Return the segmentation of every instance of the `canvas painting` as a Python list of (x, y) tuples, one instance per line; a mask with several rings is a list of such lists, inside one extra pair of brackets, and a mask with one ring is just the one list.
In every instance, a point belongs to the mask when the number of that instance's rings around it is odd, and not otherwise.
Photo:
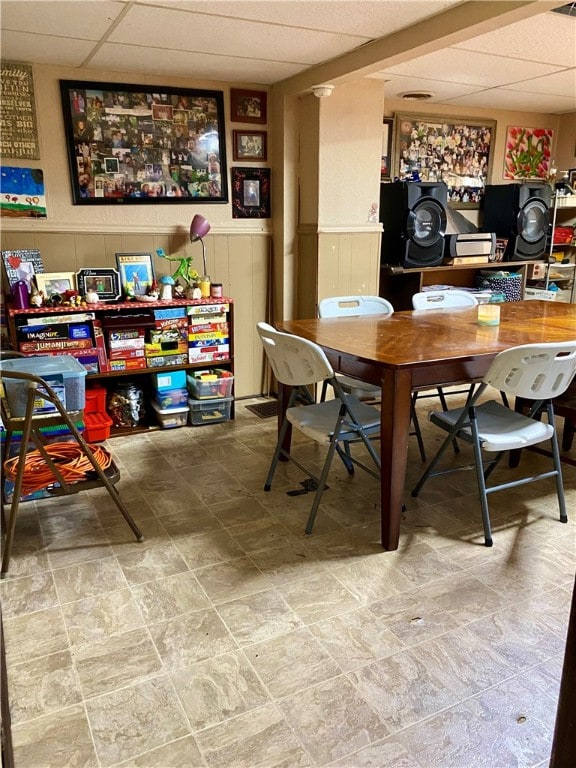
[(552, 129), (534, 128), (526, 128), (514, 126), (508, 126), (507, 131), (503, 178), (511, 180), (528, 179), (547, 179), (550, 169), (553, 133)]
[(12, 218), (47, 218), (45, 195), (44, 188), (43, 171), (39, 169), (25, 168), (6, 166), (0, 166), (0, 216)]

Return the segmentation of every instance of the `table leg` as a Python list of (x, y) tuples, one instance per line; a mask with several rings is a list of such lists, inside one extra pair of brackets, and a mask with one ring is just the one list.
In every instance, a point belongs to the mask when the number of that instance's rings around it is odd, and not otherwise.
[(398, 548), (400, 529), (401, 510), (403, 501), (408, 449), (412, 379), (411, 371), (385, 369), (382, 384), (381, 423), (381, 507), (382, 542), (383, 548), (390, 551)]

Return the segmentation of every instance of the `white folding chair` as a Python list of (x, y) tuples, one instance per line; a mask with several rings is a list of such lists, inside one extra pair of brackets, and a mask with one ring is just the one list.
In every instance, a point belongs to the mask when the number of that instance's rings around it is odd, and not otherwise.
[[(429, 310), (447, 308), (455, 308), (477, 306), (479, 302), (473, 294), (462, 290), (452, 289), (448, 290), (425, 291), (412, 295), (412, 305), (414, 310)], [(415, 390), (412, 394), (413, 421), (416, 434), (420, 435), (419, 445), (422, 441), (420, 427), (416, 410), (417, 399), (422, 398), (439, 397), (443, 411), (448, 409), (445, 390), (439, 385), (434, 393)], [(474, 384), (466, 390), (455, 390), (449, 394), (466, 394), (469, 399), (474, 391)], [(454, 440), (454, 449), (456, 453), (460, 450)], [(421, 453), (424, 462), (426, 457), (422, 448)]]
[[(511, 488), (551, 477), (555, 477), (561, 522), (567, 522), (561, 467), (552, 400), (565, 392), (576, 373), (576, 341), (564, 343), (531, 344), (514, 347), (498, 354), (466, 407), (430, 413), (430, 420), (449, 434), (412, 491), (412, 496), (416, 497), (429, 477), (475, 467), (481, 506), (486, 546), (493, 546), (487, 496), (497, 490)], [(552, 450), (553, 470), (487, 487), (486, 482), (505, 452), (538, 444), (550, 440)], [(471, 444), (474, 449), (474, 465), (434, 471), (445, 450), (456, 437)], [(530, 411), (524, 415), (495, 400), (478, 403), (489, 385), (511, 396), (533, 401)], [(496, 454), (494, 458), (483, 461), (482, 450)], [(541, 421), (539, 417), (543, 409), (547, 415), (547, 422)]]
[[(351, 316), (384, 315), (393, 314), (394, 309), (391, 303), (385, 299), (378, 296), (341, 296), (324, 298), (320, 301), (318, 307), (319, 318), (329, 318)], [(344, 391), (359, 398), (379, 398), (381, 393), (380, 387), (336, 372), (336, 377)], [(327, 383), (323, 384), (320, 400), (325, 401)]]
[[(265, 484), (264, 491), (270, 491), (277, 465), (281, 455), (290, 460), (312, 480), (315, 497), (305, 530), (307, 534), (311, 534), (334, 454), (338, 454), (349, 474), (353, 474), (355, 464), (380, 479), (380, 458), (369, 439), (380, 434), (380, 411), (343, 391), (323, 350), (317, 344), (297, 336), (279, 332), (265, 322), (259, 322), (257, 329), (276, 379), (282, 384), (291, 387), (290, 397)], [(289, 424), (318, 443), (328, 446), (326, 458), (319, 478), (283, 448), (283, 444)], [(335, 399), (318, 403), (310, 402), (308, 387), (327, 380), (334, 389)], [(375, 464), (376, 471), (351, 455), (350, 444), (361, 441)], [(303, 391), (309, 405), (296, 405)]]

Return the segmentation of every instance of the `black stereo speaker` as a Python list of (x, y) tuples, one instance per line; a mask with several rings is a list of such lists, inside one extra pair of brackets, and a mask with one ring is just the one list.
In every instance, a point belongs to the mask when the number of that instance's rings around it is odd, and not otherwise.
[(508, 242), (504, 253), (504, 261), (539, 259), (546, 254), (552, 189), (547, 184), (535, 182), (519, 184), (515, 183), (500, 185), (487, 185), (484, 193), (482, 232), (495, 232), (497, 238), (507, 238)]
[(446, 184), (442, 182), (410, 182), (402, 181), (388, 184), (381, 184), (380, 205), (380, 220), (383, 225), (381, 253), (381, 264), (400, 265), (407, 268), (429, 267), (442, 264), (444, 247), (444, 238), (447, 222), (446, 212), (448, 192)]

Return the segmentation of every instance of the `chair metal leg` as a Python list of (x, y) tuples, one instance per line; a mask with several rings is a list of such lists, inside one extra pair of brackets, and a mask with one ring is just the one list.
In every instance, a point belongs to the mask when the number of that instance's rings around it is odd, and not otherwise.
[(267, 477), (265, 482), (264, 489), (267, 493), (271, 490), (271, 486), (280, 456), (283, 452), (282, 446), (289, 424), (288, 419), (285, 417), (282, 423), (273, 457), (269, 469)]
[(560, 515), (560, 521), (564, 523), (568, 522), (566, 507), (561, 466), (561, 460), (557, 436), (553, 406), (551, 402), (546, 403), (546, 410), (549, 423), (553, 425), (554, 429), (551, 440), (551, 444), (553, 461), (556, 472), (555, 476)]
[(305, 531), (306, 534), (311, 534), (312, 532), (317, 513), (325, 486), (331, 464), (337, 445), (337, 440), (334, 436), (331, 441), (318, 484), (311, 511), (309, 515)]
[(417, 397), (416, 391), (412, 396), (411, 403), (411, 418), (414, 430), (413, 434), (416, 438), (422, 462), (426, 462), (426, 455), (421, 431), (417, 414), (415, 405)]
[(487, 494), (482, 453), (478, 432), (476, 415), (473, 412), (471, 420), (471, 428), (473, 439), (473, 447), (475, 460), (477, 480), (482, 516), (485, 540), (485, 546), (489, 547), (493, 546), (491, 527), (487, 498)]

